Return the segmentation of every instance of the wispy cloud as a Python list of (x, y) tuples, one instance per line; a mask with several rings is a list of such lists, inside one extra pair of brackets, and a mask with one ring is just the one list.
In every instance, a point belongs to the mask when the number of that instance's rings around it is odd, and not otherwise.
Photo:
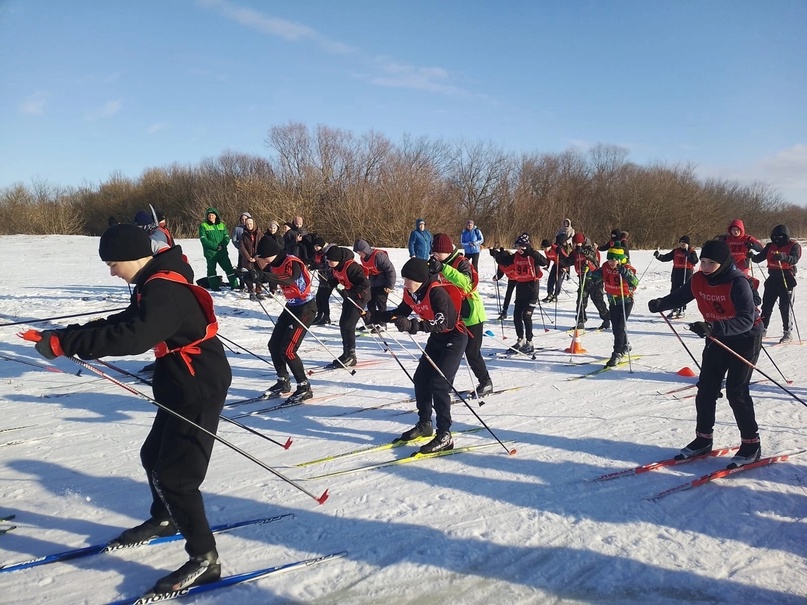
[(167, 126), (165, 122), (160, 122), (153, 124), (146, 129), (147, 134), (154, 134), (162, 130)]
[(85, 120), (90, 121), (109, 118), (119, 113), (122, 106), (120, 100), (112, 100), (97, 108), (92, 109), (86, 112), (84, 118)]
[(25, 99), (20, 105), (20, 111), (25, 114), (35, 116), (44, 114), (47, 102), (48, 93), (42, 92), (36, 92)]
[(417, 66), (385, 56), (374, 57), (351, 45), (329, 38), (310, 27), (299, 23), (273, 17), (252, 9), (239, 6), (225, 0), (197, 0), (200, 5), (215, 10), (223, 16), (251, 29), (295, 43), (309, 43), (329, 54), (349, 56), (359, 64), (356, 77), (373, 85), (392, 88), (403, 88), (445, 94), (464, 94), (465, 91), (453, 83), (454, 77), (448, 70), (440, 67), (429, 67)]

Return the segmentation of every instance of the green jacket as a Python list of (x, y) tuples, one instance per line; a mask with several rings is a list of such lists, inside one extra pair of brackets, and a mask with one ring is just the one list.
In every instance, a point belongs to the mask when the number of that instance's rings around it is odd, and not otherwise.
[[(442, 264), (441, 273), (446, 280), (455, 285), (467, 296), (463, 301), (461, 317), (466, 326), (471, 326), (482, 323), (487, 320), (485, 309), (480, 296), (472, 281), (473, 268), (469, 260), (460, 254), (460, 250), (456, 249)], [(453, 267), (454, 262), (458, 268)], [(460, 260), (456, 261), (459, 256)]]
[(205, 216), (211, 213), (216, 214), (216, 219), (214, 223), (210, 223), (207, 218), (199, 225), (199, 236), (203, 249), (204, 255), (206, 259), (212, 259), (220, 252), (225, 250), (228, 244), (230, 239), (228, 230), (226, 226), (221, 220), (217, 208), (211, 207), (206, 210)]

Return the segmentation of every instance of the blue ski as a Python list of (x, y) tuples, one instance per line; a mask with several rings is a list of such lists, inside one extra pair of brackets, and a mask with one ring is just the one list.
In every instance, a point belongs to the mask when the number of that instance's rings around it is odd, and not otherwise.
[(125, 599), (113, 602), (108, 605), (146, 605), (203, 593), (223, 588), (244, 582), (255, 580), (273, 574), (297, 569), (314, 565), (346, 556), (346, 551), (340, 552), (276, 566), (269, 567), (249, 572), (224, 577), (214, 582), (190, 587), (169, 593), (149, 594), (138, 597)]
[[(61, 562), (84, 557), (109, 553), (117, 550), (126, 549), (149, 545), (161, 544), (176, 541), (182, 539), (182, 535), (178, 533), (170, 536), (155, 538), (135, 544), (124, 546), (93, 545), (44, 556), (27, 561), (0, 566), (0, 573), (25, 569), (51, 563)], [(221, 533), (245, 526), (265, 524), (293, 518), (292, 513), (272, 517), (255, 519), (232, 523), (217, 525), (210, 528), (213, 533)]]

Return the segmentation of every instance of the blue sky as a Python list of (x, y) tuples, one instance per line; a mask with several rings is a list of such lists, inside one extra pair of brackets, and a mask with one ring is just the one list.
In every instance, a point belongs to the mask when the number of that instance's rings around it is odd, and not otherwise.
[(263, 155), (272, 153), (265, 142), (269, 128), (291, 122), (326, 125), (360, 134), (374, 130), (399, 143), (405, 134), (457, 141), (485, 141), (512, 152), (556, 152), (603, 143), (627, 147), (632, 162), (696, 163), (699, 176), (770, 182), (790, 203), (807, 204), (807, 0), (720, 0), (508, 1), (250, 0), (0, 1), (0, 187), (35, 179), (61, 185), (98, 184), (116, 171), (135, 178), (147, 167), (195, 163), (228, 150)]

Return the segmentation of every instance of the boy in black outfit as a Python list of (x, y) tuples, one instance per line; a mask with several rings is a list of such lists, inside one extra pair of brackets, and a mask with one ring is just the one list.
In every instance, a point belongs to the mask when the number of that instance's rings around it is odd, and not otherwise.
[(754, 262), (767, 261), (768, 277), (765, 282), (761, 313), (765, 331), (767, 331), (775, 302), (779, 299), (779, 306), (783, 327), (783, 335), (779, 342), (783, 344), (792, 341), (790, 323), (792, 292), (796, 285), (796, 267), (801, 255), (801, 249), (800, 244), (790, 238), (787, 225), (779, 224), (771, 231), (771, 240), (758, 255), (753, 255), (749, 248), (749, 253)]
[[(462, 292), (454, 284), (442, 282), (439, 274), (430, 274), (427, 261), (415, 257), (409, 259), (402, 268), (401, 274), (404, 279), (404, 293), (402, 302), (396, 309), (377, 314), (372, 323), (394, 322), (399, 331), (414, 334), (420, 331), (428, 332), (430, 335), (414, 376), (414, 384), (419, 420), (415, 426), (401, 435), (400, 440), (407, 441), (433, 435), (431, 418), (433, 406), (436, 413), (437, 433), (431, 441), (420, 448), (420, 453), (429, 453), (453, 449), (453, 440), (450, 431), (451, 423), (451, 391), (454, 379), (467, 344), (468, 334), (460, 318)], [(408, 319), (412, 311), (421, 318)], [(427, 355), (441, 371), (435, 369), (426, 357)]]
[[(694, 267), (698, 264), (698, 257), (697, 253), (691, 246), (691, 242), (688, 235), (684, 235), (679, 238), (678, 247), (665, 254), (660, 254), (658, 250), (654, 252), (654, 257), (662, 262), (666, 262), (673, 261), (671, 277), (671, 292), (676, 290), (691, 279), (694, 271)], [(683, 307), (672, 310), (667, 316), (669, 318), (680, 318), (685, 316), (686, 304)]]
[[(109, 356), (136, 355), (153, 348), (157, 357), (153, 378), (153, 394), (157, 402), (214, 434), (231, 380), (231, 370), (222, 345), (216, 336), (217, 322), (209, 293), (193, 283), (193, 271), (184, 259), (180, 246), (165, 249), (152, 257), (151, 241), (146, 233), (134, 225), (120, 224), (108, 228), (100, 238), (99, 256), (110, 267), (110, 274), (134, 285), (129, 306), (120, 313), (82, 325), (71, 325), (64, 329), (43, 331), (35, 349), (49, 360), (61, 355), (76, 356), (88, 360)], [(151, 592), (160, 594), (218, 580), (221, 569), (215, 542), (207, 520), (199, 487), (205, 478), (215, 438), (159, 408), (140, 453), (152, 496), (150, 519), (138, 526), (123, 532), (111, 545), (129, 546), (155, 537), (171, 535), (179, 531), (185, 539), (190, 560), (174, 572), (157, 581)]]
[(356, 327), (359, 319), (363, 314), (370, 297), (370, 283), (361, 264), (355, 261), (353, 252), (345, 248), (333, 245), (329, 248), (326, 257), (332, 273), (329, 283), (334, 286), (343, 298), (342, 310), (339, 322), (340, 333), (342, 339), (343, 353), (329, 365), (334, 368), (355, 366), (357, 362), (356, 353)]

